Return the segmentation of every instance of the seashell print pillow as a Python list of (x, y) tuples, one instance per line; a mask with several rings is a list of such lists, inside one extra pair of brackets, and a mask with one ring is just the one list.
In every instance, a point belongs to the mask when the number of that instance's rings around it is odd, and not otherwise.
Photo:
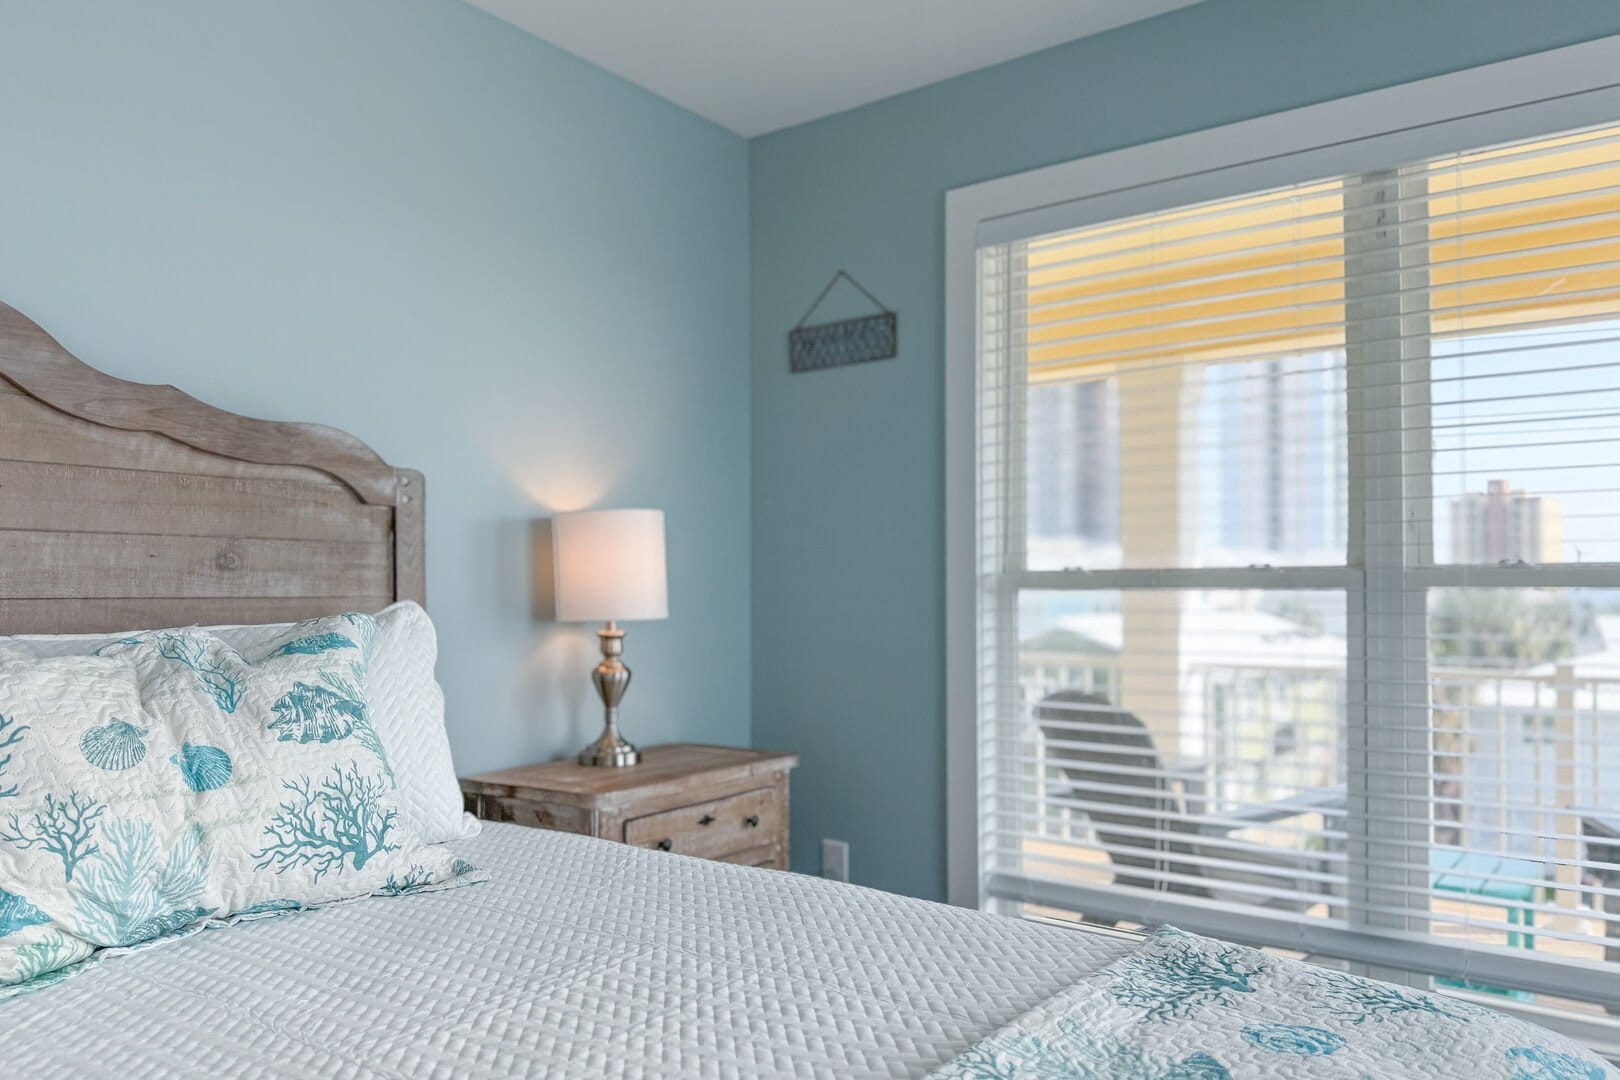
[(294, 909), (377, 893), (396, 894), (469, 883), (483, 878), (449, 852), (423, 844), (400, 823), (392, 764), (367, 712), (366, 681), (376, 623), (367, 615), (346, 615), (294, 625), (252, 661), (209, 632), (193, 629), (134, 635), (102, 647), (96, 656), (23, 661), (0, 654), (0, 996), (26, 982), (29, 989), (99, 950), (127, 948), (241, 915)]
[[(391, 763), (397, 778), (401, 820), (429, 844), (467, 838), (479, 832), (478, 819), (466, 813), (446, 730), (444, 695), (436, 679), (437, 635), (428, 614), (417, 604), (404, 600), (375, 613), (377, 631), (368, 666), (368, 708), (371, 719), (389, 748)], [(92, 654), (116, 638), (137, 635), (149, 636), (159, 631), (132, 631), (118, 634), (34, 635), (0, 638), (0, 649), (13, 650), (38, 658)], [(264, 655), (270, 642), (284, 639), (292, 624), (228, 625), (205, 628), (245, 655)]]

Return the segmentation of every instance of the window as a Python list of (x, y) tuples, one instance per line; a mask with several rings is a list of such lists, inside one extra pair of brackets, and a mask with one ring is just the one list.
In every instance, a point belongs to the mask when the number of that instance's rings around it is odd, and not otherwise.
[(1579, 129), (975, 245), (977, 312), (973, 493), (974, 867), (980, 903), (1027, 916), (1183, 925), (1500, 1003), (1580, 1013), (1598, 1026), (1620, 1001), (1620, 126)]

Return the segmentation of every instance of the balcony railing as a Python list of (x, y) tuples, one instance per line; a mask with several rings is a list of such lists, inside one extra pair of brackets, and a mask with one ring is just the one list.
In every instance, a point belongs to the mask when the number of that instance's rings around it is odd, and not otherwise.
[[(1433, 849), (1473, 859), (1499, 857), (1517, 867), (1533, 865), (1545, 881), (1525, 907), (1543, 932), (1533, 939), (1507, 923), (1514, 909), (1494, 904), (1471, 910), (1474, 897), (1435, 893), (1435, 910), (1465, 910), (1459, 933), (1589, 959), (1620, 959), (1620, 948), (1599, 945), (1620, 919), (1620, 899), (1602, 892), (1620, 885), (1620, 786), (1620, 672), (1583, 673), (1572, 663), (1524, 669), (1436, 665), (1429, 670)], [(1181, 753), (1163, 752), (1163, 767), (1182, 795), (1182, 813), (1216, 819), (1345, 785), (1345, 676), (1342, 666), (1326, 664), (1312, 667), (1248, 665), (1182, 669), (1177, 692), (1179, 728), (1168, 735)], [(1020, 657), (1025, 714), (1054, 692), (1078, 689), (1120, 703), (1122, 667), (1114, 658), (1029, 650)], [(1088, 827), (1084, 799), (1062, 789), (1061, 769), (1051, 762), (1039, 724), (1028, 726), (1033, 776), (1042, 776), (1038, 834), (1063, 847), (1065, 859), (1084, 849)], [(1245, 833), (1260, 844), (1328, 851), (1345, 848), (1345, 812), (1339, 810)]]

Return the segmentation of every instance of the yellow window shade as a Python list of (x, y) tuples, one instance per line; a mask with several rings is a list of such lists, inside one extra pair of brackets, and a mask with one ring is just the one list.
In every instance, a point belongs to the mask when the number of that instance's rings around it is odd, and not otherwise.
[(1433, 327), (1437, 334), (1590, 318), (1620, 312), (1620, 128), (1603, 129), (1434, 163), (1427, 170)]
[[(1043, 382), (1102, 377), (1130, 367), (1197, 361), (1262, 358), (1340, 348), (1345, 341), (1346, 292), (1357, 270), (1348, 257), (1372, 219), (1345, 211), (1350, 179), (1316, 182), (1063, 233), (1026, 243), (1022, 305), (1030, 380)], [(1399, 172), (1389, 206), (1408, 312), (1428, 310), (1430, 334), (1441, 336), (1508, 327), (1527, 327), (1620, 314), (1620, 128), (1607, 128), (1418, 164)]]

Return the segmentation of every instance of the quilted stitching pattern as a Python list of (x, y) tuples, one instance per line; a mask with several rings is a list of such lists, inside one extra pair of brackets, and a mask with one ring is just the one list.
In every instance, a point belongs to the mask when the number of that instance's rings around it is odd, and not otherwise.
[[(472, 836), (478, 832), (478, 821), (464, 812), (445, 727), (443, 693), (434, 676), (437, 655), (436, 634), (427, 613), (416, 603), (404, 602), (392, 605), (376, 615), (378, 629), (367, 692), (373, 719), (391, 756), (399, 786), (397, 797), (402, 823), (429, 844)], [(104, 635), (31, 635), (3, 640), (39, 658), (93, 654), (98, 648), (135, 631)], [(254, 660), (293, 624), (266, 624), (208, 628), (231, 646)]]
[(1137, 947), (1127, 939), (1037, 925), (777, 872), (730, 866), (510, 825), (487, 824), (481, 836), (452, 846), (493, 878), (477, 888), (349, 905), (205, 933), (161, 950), (133, 955), (2, 1007), (7, 1070), (38, 1078), (114, 1075), (135, 1079), (209, 1074), (248, 1078), (601, 1076), (610, 1077), (919, 1077), (1088, 973)]

